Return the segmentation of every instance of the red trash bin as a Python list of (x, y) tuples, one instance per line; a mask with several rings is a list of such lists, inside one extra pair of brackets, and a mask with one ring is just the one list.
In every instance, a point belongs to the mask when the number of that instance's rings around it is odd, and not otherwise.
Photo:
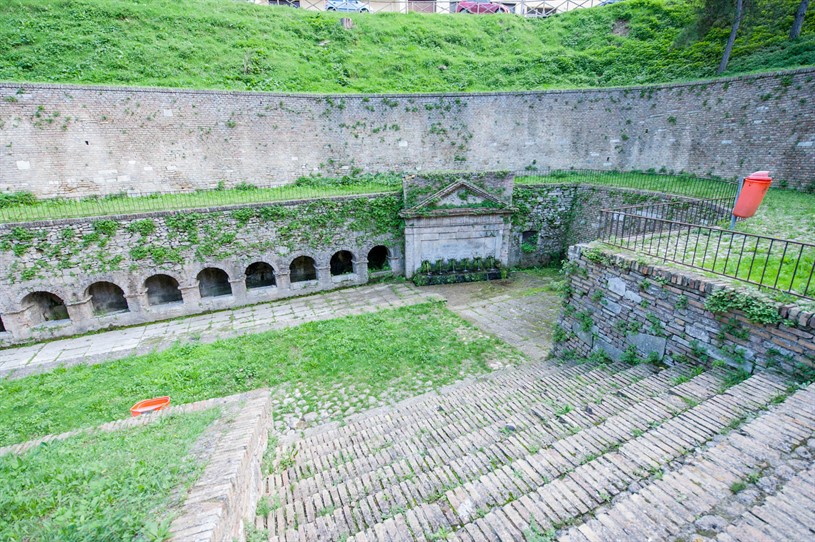
[(742, 188), (733, 210), (733, 215), (740, 218), (748, 218), (753, 216), (759, 207), (772, 183), (772, 179), (769, 175), (769, 171), (760, 171), (751, 174), (744, 179)]

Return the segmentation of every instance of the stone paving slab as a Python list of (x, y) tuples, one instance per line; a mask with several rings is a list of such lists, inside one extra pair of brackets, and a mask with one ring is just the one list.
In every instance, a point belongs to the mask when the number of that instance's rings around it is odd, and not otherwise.
[(551, 348), (552, 323), (556, 321), (560, 310), (560, 298), (551, 288), (552, 280), (542, 278), (523, 272), (513, 274), (511, 280), (434, 286), (425, 288), (426, 291), (435, 293), (445, 298), (449, 308), (481, 329), (498, 337), (520, 350), (531, 362), (546, 358)]
[(364, 286), (322, 293), (211, 313), (181, 318), (177, 320), (153, 323), (88, 335), (0, 350), (0, 377), (18, 378), (26, 375), (48, 371), (56, 367), (80, 364), (93, 364), (166, 349), (178, 341), (195, 340), (206, 342), (248, 334), (281, 329), (311, 322), (399, 307), (442, 299), (438, 295), (417, 288), (409, 283)]

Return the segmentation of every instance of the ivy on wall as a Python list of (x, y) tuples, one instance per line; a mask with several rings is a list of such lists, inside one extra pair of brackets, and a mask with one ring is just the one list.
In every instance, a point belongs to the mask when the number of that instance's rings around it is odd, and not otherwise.
[(417, 205), (424, 199), (456, 182), (465, 181), (495, 196), (501, 200), (508, 200), (512, 190), (503, 186), (501, 182), (509, 176), (510, 172), (506, 171), (476, 172), (449, 171), (451, 172), (439, 172), (421, 173), (406, 179), (405, 190), (405, 207), (409, 209)]
[(275, 251), (282, 255), (298, 250), (323, 250), (345, 243), (356, 244), (379, 238), (397, 239), (402, 236), (403, 222), (399, 217), (402, 206), (401, 198), (394, 195), (387, 196), (315, 200), (295, 205), (283, 204), (242, 208), (214, 213), (186, 212), (159, 217), (122, 221), (108, 219), (85, 222), (76, 221), (60, 229), (14, 227), (5, 233), (0, 230), (0, 252), (7, 261), (11, 259), (5, 278), (10, 283), (52, 277), (56, 275), (85, 273), (92, 274), (122, 270), (128, 265), (131, 271), (143, 266), (171, 268), (190, 260), (200, 261), (225, 259), (235, 255)]

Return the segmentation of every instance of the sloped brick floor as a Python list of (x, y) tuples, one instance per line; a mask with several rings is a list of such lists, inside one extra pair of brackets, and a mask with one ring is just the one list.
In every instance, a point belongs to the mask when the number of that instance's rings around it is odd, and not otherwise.
[(272, 509), (268, 515), (254, 519), (257, 530), (266, 529), (270, 540), (287, 542), (321, 540), (366, 541), (459, 540), (473, 541), (562, 540), (585, 542), (629, 540), (807, 541), (815, 538), (815, 385), (791, 393), (783, 376), (764, 371), (726, 390), (724, 370), (713, 369), (697, 374), (688, 366), (561, 364), (543, 359), (549, 347), (549, 327), (557, 310), (556, 298), (531, 277), (519, 276), (512, 283), (475, 284), (426, 288), (445, 297), (451, 309), (522, 350), (531, 361), (521, 366), (501, 368), (485, 376), (333, 423), (310, 428), (278, 444), (276, 471), (265, 479), (264, 490)]

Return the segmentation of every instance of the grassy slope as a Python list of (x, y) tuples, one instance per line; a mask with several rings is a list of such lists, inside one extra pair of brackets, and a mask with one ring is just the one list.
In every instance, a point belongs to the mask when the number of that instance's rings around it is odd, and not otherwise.
[(78, 366), (15, 380), (0, 381), (0, 446), (128, 416), (128, 408), (141, 398), (170, 395), (174, 405), (233, 394), (267, 386), (289, 385), (297, 387), (310, 405), (325, 401), (336, 401), (339, 388), (356, 387), (351, 399), (368, 400), (362, 389), (375, 398), (389, 388), (413, 391), (423, 388), (428, 380), (439, 386), (460, 378), (461, 371), (478, 373), (487, 369), (487, 361), (494, 359), (513, 359), (514, 354), (500, 341), (485, 336), (437, 302), (363, 315), (310, 323), (284, 330), (244, 336), (203, 345), (185, 344), (158, 353), (91, 366)]
[[(678, 47), (680, 34), (692, 19), (694, 0), (629, 0), (607, 7), (578, 10), (544, 20), (527, 20), (514, 16), (481, 17), (415, 14), (353, 15), (355, 28), (346, 32), (336, 23), (341, 15), (261, 6), (225, 0), (3, 0), (0, 7), (0, 80), (143, 85), (178, 87), (335, 92), (456, 91), (501, 90), (639, 84), (713, 76), (728, 30), (717, 27), (704, 40)], [(735, 46), (729, 74), (812, 64), (815, 54), (815, 17), (809, 14), (800, 40), (793, 45), (786, 38), (798, 0), (756, 0), (762, 8), (761, 15), (745, 22)]]
[(0, 458), (0, 540), (149, 540), (169, 524), (168, 506), (174, 489), (190, 485), (200, 471), (199, 465), (188, 457), (192, 445), (216, 417), (217, 409), (207, 412), (164, 418), (147, 426), (110, 433), (93, 433), (39, 446), (20, 456), (8, 455)]

